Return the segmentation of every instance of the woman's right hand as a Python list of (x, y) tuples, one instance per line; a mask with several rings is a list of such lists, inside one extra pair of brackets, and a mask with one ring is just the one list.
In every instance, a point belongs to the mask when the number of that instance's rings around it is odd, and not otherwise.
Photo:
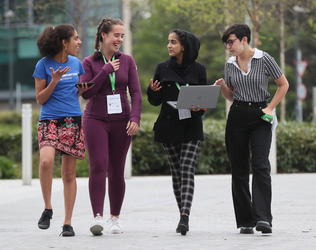
[(159, 91), (162, 87), (161, 85), (160, 87), (160, 81), (159, 83), (157, 79), (154, 83), (153, 80), (154, 79), (151, 79), (150, 84), (150, 88), (155, 92)]
[(65, 67), (62, 71), (61, 68), (63, 67), (59, 67), (55, 72), (54, 70), (51, 66), (50, 68), (51, 72), (52, 81), (55, 81), (57, 83), (59, 82), (62, 76), (70, 71), (70, 67), (66, 66), (68, 67)]
[(114, 69), (114, 71), (117, 71), (118, 70), (120, 65), (119, 60), (120, 59), (115, 59), (114, 61), (110, 61), (107, 63), (110, 63)]
[(221, 87), (225, 85), (225, 82), (223, 78), (219, 78), (221, 79), (216, 80), (214, 84), (212, 85), (220, 85)]

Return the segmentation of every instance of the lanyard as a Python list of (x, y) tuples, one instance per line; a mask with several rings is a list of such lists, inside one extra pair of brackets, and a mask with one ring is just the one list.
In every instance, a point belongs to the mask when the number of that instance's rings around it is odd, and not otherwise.
[[(109, 74), (109, 76), (111, 83), (112, 91), (114, 95), (115, 89), (115, 70), (113, 73)], [(107, 62), (101, 50), (100, 51), (102, 54), (105, 65)], [(114, 53), (112, 60), (112, 61), (115, 60), (115, 55)]]
[[(180, 86), (178, 82), (175, 82), (176, 85), (179, 90), (180, 90)], [(187, 86), (189, 86), (188, 82), (186, 85)]]

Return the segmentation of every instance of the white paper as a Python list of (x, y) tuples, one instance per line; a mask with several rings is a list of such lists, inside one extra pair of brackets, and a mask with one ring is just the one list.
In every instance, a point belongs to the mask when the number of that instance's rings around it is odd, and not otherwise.
[(180, 120), (185, 119), (191, 118), (191, 111), (187, 109), (178, 109), (179, 117)]
[(108, 114), (115, 114), (122, 113), (122, 107), (121, 103), (120, 94), (116, 94), (114, 95), (107, 95), (107, 104)]

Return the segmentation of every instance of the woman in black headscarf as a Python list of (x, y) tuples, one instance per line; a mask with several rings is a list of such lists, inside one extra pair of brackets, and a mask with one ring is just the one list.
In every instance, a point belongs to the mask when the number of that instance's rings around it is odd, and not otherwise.
[(151, 81), (147, 91), (148, 100), (153, 106), (157, 106), (161, 105), (160, 113), (154, 125), (155, 141), (162, 143), (168, 158), (172, 177), (174, 193), (180, 213), (180, 220), (176, 232), (185, 235), (189, 228), (188, 220), (191, 208), (194, 191), (194, 179), (195, 165), (200, 142), (204, 140), (202, 117), (206, 110), (201, 110), (199, 106), (194, 107), (190, 110), (180, 110), (172, 108), (166, 101), (176, 101), (181, 87), (185, 85), (207, 85), (206, 69), (205, 66), (195, 61), (197, 59), (200, 46), (199, 38), (184, 30), (175, 29), (170, 32), (167, 46), (170, 57), (168, 60), (157, 65), (154, 77)]

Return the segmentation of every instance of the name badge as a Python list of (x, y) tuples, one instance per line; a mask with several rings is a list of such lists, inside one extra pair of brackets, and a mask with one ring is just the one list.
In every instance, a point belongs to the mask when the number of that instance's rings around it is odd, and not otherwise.
[(122, 108), (121, 103), (120, 94), (116, 94), (114, 95), (107, 95), (107, 104), (108, 114), (115, 114), (122, 113)]
[(187, 109), (178, 109), (179, 116), (179, 120), (191, 118), (191, 111)]

